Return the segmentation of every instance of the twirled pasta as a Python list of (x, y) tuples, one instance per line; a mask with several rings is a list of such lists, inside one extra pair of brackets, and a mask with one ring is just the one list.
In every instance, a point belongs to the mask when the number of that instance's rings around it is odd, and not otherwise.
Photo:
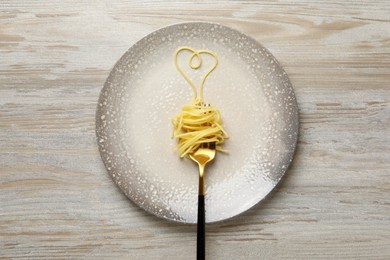
[[(179, 114), (172, 118), (173, 130), (172, 137), (178, 141), (177, 149), (180, 157), (183, 157), (194, 152), (203, 144), (210, 143), (214, 143), (217, 151), (226, 151), (221, 148), (221, 145), (228, 136), (226, 132), (223, 128), (220, 112), (210, 105), (205, 105), (203, 98), (203, 84), (210, 73), (216, 68), (218, 61), (216, 54), (207, 50), (198, 50), (188, 47), (181, 47), (175, 52), (174, 59), (175, 64), (178, 70), (190, 85), (194, 92), (194, 97), (190, 103), (182, 107), (181, 111)], [(177, 63), (177, 55), (184, 50), (192, 52), (190, 56), (188, 64), (193, 69), (197, 69), (201, 67), (202, 63), (202, 59), (201, 54), (208, 54), (214, 57), (215, 61), (214, 65), (209, 70), (202, 79), (199, 88), (199, 98), (197, 95), (196, 87), (190, 79), (185, 74)], [(194, 64), (194, 58), (196, 57), (198, 62)]]

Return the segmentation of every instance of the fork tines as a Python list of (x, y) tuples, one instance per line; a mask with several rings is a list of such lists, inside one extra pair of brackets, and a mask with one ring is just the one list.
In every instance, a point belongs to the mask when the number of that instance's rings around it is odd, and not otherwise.
[(216, 149), (216, 143), (214, 142), (208, 142), (206, 143), (202, 143), (201, 146), (202, 148), (206, 148), (214, 150)]

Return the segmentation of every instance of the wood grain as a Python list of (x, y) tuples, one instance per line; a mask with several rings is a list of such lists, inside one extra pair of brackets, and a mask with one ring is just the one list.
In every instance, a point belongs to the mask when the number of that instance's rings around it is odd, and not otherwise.
[(390, 259), (390, 84), (390, 1), (384, 1), (206, 1), (141, 1), (22, 1), (2, 0), (0, 6), (0, 259), (34, 258), (53, 259), (193, 259), (195, 255), (196, 227), (163, 221), (144, 212), (128, 201), (107, 175), (97, 150), (94, 119), (99, 92), (112, 66), (127, 49), (142, 37), (163, 26), (184, 21), (207, 21), (220, 23), (237, 29), (255, 38), (274, 54), (287, 71), (295, 89), (300, 109), (300, 138), (294, 162), (283, 181), (264, 202), (236, 218), (207, 226), (207, 255), (209, 259)]

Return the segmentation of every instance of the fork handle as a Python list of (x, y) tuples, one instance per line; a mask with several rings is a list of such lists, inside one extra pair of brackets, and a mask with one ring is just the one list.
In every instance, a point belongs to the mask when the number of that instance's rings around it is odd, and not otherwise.
[(197, 260), (204, 260), (205, 258), (205, 206), (204, 195), (198, 195), (198, 206), (197, 235)]

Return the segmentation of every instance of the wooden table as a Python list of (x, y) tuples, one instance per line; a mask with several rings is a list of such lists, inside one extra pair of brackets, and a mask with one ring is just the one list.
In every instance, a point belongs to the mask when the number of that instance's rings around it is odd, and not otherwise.
[(186, 21), (210, 21), (233, 27), (255, 38), (273, 53), (285, 68), (294, 86), (300, 109), (300, 137), (294, 162), (282, 182), (265, 201), (247, 212), (230, 220), (207, 226), (207, 256), (211, 259), (390, 259), (390, 1), (279, 1), (207, 1), (183, 1), (177, 2), (155, 1), (132, 2), (122, 1), (24, 1), (2, 0), (0, 6), (0, 258), (97, 259), (195, 259), (196, 226), (167, 222), (146, 213), (128, 200), (110, 179), (101, 160), (95, 139), (95, 110), (99, 93), (110, 70), (122, 54), (142, 37), (163, 26)]

